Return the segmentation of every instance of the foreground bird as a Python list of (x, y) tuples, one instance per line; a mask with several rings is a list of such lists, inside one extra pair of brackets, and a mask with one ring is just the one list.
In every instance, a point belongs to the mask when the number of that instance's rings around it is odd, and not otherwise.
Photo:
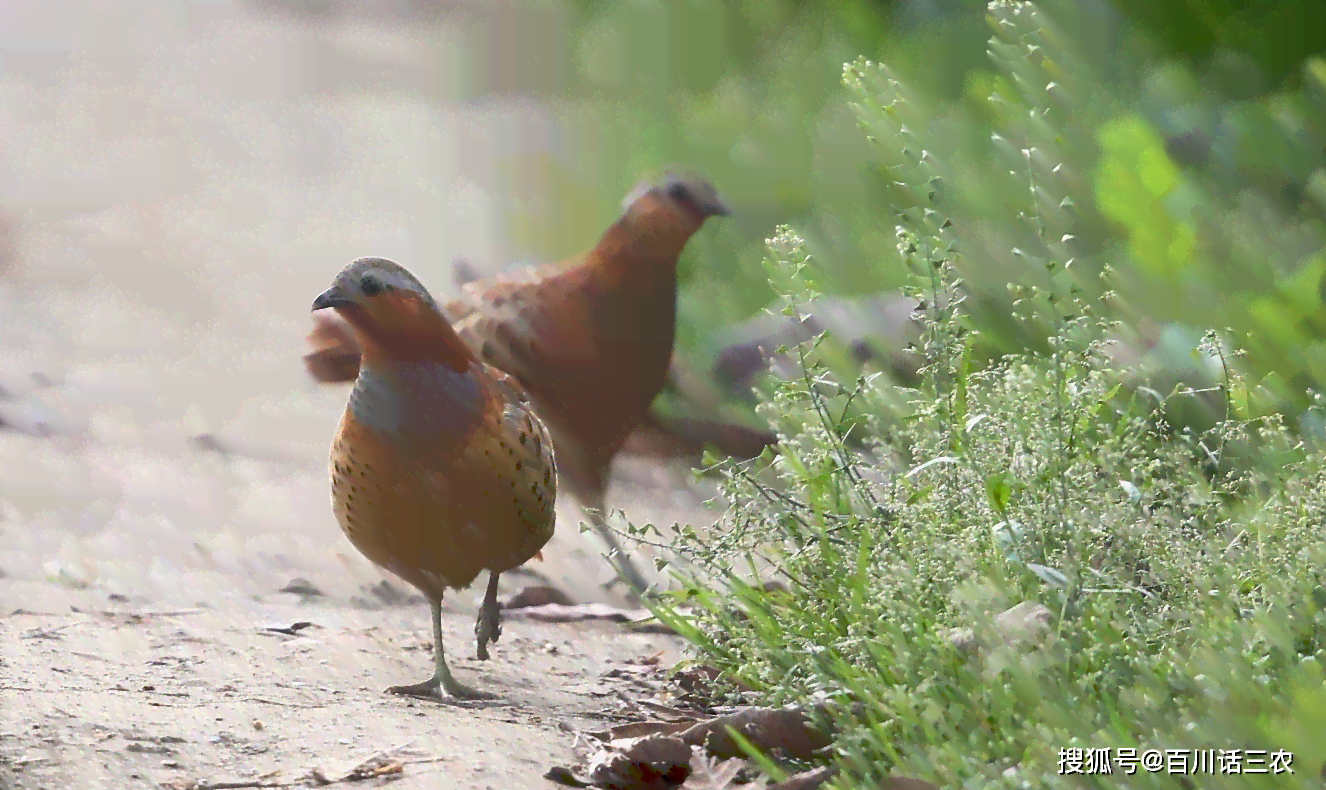
[(556, 471), (551, 438), (516, 380), (476, 359), (437, 307), (425, 288), (405, 268), (382, 258), (361, 258), (347, 265), (313, 304), (313, 310), (333, 309), (351, 327), (361, 354), (354, 387), (332, 444), (330, 463), (333, 511), (348, 540), (367, 558), (418, 588), (430, 602), (434, 638), (435, 673), (428, 681), (387, 691), (415, 695), (444, 693), (460, 699), (490, 699), (494, 695), (465, 686), (453, 678), (444, 659), (440, 605), (447, 588), (467, 588), (484, 568), (490, 571), (487, 592), (475, 628), (479, 657), (487, 659), (487, 643), (501, 636), (496, 594), (499, 575), (535, 558), (553, 535)]
[[(646, 420), (651, 404), (665, 384), (676, 333), (676, 270), (679, 254), (708, 217), (731, 214), (710, 184), (697, 178), (669, 174), (656, 183), (644, 182), (626, 198), (624, 212), (588, 252), (563, 261), (465, 284), (460, 297), (442, 308), (461, 338), (483, 361), (514, 376), (526, 388), (555, 440), (563, 483), (591, 513), (592, 522), (615, 559), (624, 581), (638, 594), (646, 582), (622, 552), (602, 517), (609, 464), (631, 435)], [(309, 337), (316, 350), (305, 358), (310, 371), (320, 381), (345, 381), (356, 355), (348, 334), (326, 321)]]

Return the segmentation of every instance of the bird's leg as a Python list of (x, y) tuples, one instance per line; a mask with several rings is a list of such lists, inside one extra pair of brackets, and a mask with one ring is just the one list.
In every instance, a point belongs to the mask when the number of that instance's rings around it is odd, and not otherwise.
[(434, 642), (435, 672), (430, 679), (421, 683), (405, 686), (394, 686), (387, 689), (387, 693), (415, 696), (438, 696), (439, 688), (452, 698), (468, 700), (483, 700), (496, 699), (496, 695), (466, 686), (454, 679), (445, 660), (441, 622), (442, 610), (442, 600), (440, 596), (430, 600)]
[(637, 598), (642, 594), (648, 585), (646, 581), (617, 542), (616, 537), (606, 520), (605, 504), (601, 497), (589, 496), (585, 504), (592, 525), (608, 547), (609, 561), (615, 566), (622, 581), (629, 587), (632, 594)]
[(497, 642), (501, 635), (500, 612), (497, 596), (499, 573), (491, 570), (488, 585), (484, 600), (479, 612), (475, 627), (477, 650), (476, 655), (479, 660), (489, 660), (489, 653), (487, 647), (488, 642)]

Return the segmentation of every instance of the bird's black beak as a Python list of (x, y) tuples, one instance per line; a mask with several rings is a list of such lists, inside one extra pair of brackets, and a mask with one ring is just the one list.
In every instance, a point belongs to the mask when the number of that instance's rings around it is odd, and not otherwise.
[(316, 311), (329, 308), (354, 307), (354, 302), (343, 295), (337, 287), (333, 286), (318, 296), (314, 301), (312, 307), (312, 311)]
[(710, 214), (714, 216), (732, 216), (733, 212), (729, 205), (720, 198), (716, 198), (708, 207)]

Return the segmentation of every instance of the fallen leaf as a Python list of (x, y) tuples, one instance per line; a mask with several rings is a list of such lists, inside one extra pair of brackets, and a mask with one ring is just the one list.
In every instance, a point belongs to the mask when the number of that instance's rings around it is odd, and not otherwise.
[(604, 731), (589, 732), (585, 734), (602, 741), (615, 741), (641, 737), (653, 734), (669, 735), (682, 732), (698, 723), (697, 719), (691, 718), (685, 720), (668, 722), (662, 721), (652, 721), (634, 722), (616, 726)]
[(701, 750), (693, 748), (690, 766), (690, 774), (682, 786), (683, 790), (730, 790), (738, 785), (736, 781), (746, 767), (745, 762), (736, 758), (717, 762), (706, 757)]
[(739, 679), (726, 675), (720, 670), (712, 666), (701, 664), (692, 664), (674, 672), (671, 677), (684, 693), (712, 699), (718, 685), (727, 685), (739, 691), (750, 692), (753, 688)]
[(286, 625), (269, 625), (259, 627), (259, 631), (267, 633), (274, 633), (293, 636), (298, 635), (298, 632), (307, 628), (316, 627), (314, 623), (307, 621), (299, 621)]
[(667, 715), (672, 717), (672, 720), (694, 720), (696, 721), (713, 719), (712, 715), (702, 713), (692, 710), (685, 710), (655, 702), (648, 700), (640, 700), (636, 703), (641, 707), (647, 708), (653, 711)]
[[(817, 727), (811, 721), (811, 711), (799, 706), (776, 708), (743, 708), (729, 714), (707, 717), (640, 700), (637, 705), (661, 711), (680, 719), (669, 721), (643, 721), (619, 725), (608, 730), (584, 734), (606, 743), (590, 764), (587, 780), (582, 780), (569, 773), (559, 774), (565, 781), (588, 781), (596, 786), (618, 790), (650, 790), (675, 787), (694, 772), (691, 750), (699, 750), (705, 760), (716, 760), (725, 767), (720, 771), (715, 768), (701, 780), (731, 782), (736, 770), (725, 763), (745, 756), (727, 729), (732, 728), (756, 748), (767, 754), (775, 751), (784, 757), (806, 760), (816, 758), (832, 743), (833, 733)], [(696, 788), (727, 788), (726, 784), (697, 784)], [(822, 714), (827, 713), (832, 703), (826, 703), (813, 710)], [(903, 784), (896, 790), (913, 790)]]
[(788, 756), (799, 759), (811, 759), (832, 743), (833, 734), (816, 728), (812, 723), (806, 709), (798, 706), (779, 708), (746, 708), (697, 724), (679, 735), (688, 745), (704, 747), (709, 755), (722, 759), (745, 756), (743, 752), (726, 730), (731, 727), (755, 747), (765, 753), (777, 748)]
[(296, 594), (311, 597), (325, 597), (324, 593), (305, 578), (298, 578), (293, 579), (284, 587), (279, 590), (279, 592)]
[(570, 605), (549, 603), (542, 605), (513, 610), (506, 615), (506, 619), (525, 619), (550, 623), (562, 623), (592, 621), (602, 621), (624, 623), (645, 619), (651, 616), (647, 610), (627, 610), (600, 603), (589, 603)]
[(590, 783), (608, 790), (664, 790), (681, 784), (690, 775), (691, 748), (678, 737), (659, 735), (649, 735), (644, 737), (611, 743), (597, 754), (591, 762), (589, 773)]
[(583, 788), (592, 786), (589, 782), (579, 777), (570, 769), (563, 766), (553, 766), (544, 774), (544, 778), (559, 784), (566, 786), (578, 788)]
[(505, 610), (521, 609), (555, 604), (565, 606), (573, 605), (572, 599), (563, 592), (549, 585), (531, 585), (525, 587), (501, 604), (501, 608)]
[(836, 768), (830, 767), (823, 767), (799, 773), (788, 777), (781, 782), (770, 785), (766, 790), (815, 790), (837, 776), (838, 772)]

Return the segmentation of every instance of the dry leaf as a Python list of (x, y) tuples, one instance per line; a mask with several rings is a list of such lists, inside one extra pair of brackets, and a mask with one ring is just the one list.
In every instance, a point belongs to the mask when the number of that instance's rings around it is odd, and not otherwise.
[(589, 782), (581, 778), (570, 769), (563, 766), (553, 766), (544, 774), (544, 778), (555, 783), (565, 786), (577, 788), (583, 788), (592, 786)]
[[(562, 767), (551, 769), (545, 778), (578, 788), (591, 785), (609, 790), (670, 790), (679, 786), (693, 790), (729, 790), (744, 766), (738, 758), (745, 757), (726, 729), (731, 727), (760, 751), (800, 759), (813, 759), (832, 743), (833, 734), (813, 725), (809, 710), (798, 706), (779, 708), (746, 708), (697, 722), (694, 714), (647, 702), (649, 707), (682, 717), (682, 721), (644, 721), (620, 725), (609, 730), (587, 734), (606, 743), (590, 763), (586, 780)], [(784, 790), (819, 787), (835, 774), (809, 772), (787, 779), (804, 783), (777, 785)], [(892, 790), (934, 790), (924, 785), (898, 784)], [(814, 710), (825, 714), (833, 703), (824, 703)]]
[(552, 604), (567, 606), (573, 605), (572, 599), (563, 592), (549, 585), (531, 585), (523, 588), (500, 605), (503, 610), (510, 610), (537, 607)]
[(591, 763), (588, 777), (594, 785), (612, 790), (668, 790), (683, 782), (690, 773), (691, 748), (677, 737), (661, 735), (649, 735), (639, 738), (611, 743), (597, 754)]
[(540, 622), (558, 623), (577, 622), (597, 620), (624, 623), (645, 619), (651, 616), (647, 610), (627, 610), (600, 603), (591, 603), (571, 605), (549, 603), (547, 604), (512, 610), (505, 614), (504, 620), (528, 619)]
[(745, 756), (735, 741), (726, 731), (730, 725), (756, 748), (765, 753), (777, 748), (788, 756), (800, 759), (812, 759), (823, 749), (832, 743), (832, 733), (819, 730), (812, 724), (806, 710), (797, 705), (781, 708), (747, 708), (696, 725), (680, 734), (687, 744), (704, 747), (708, 753), (720, 759)]
[(716, 762), (705, 756), (702, 750), (693, 748), (690, 766), (690, 774), (682, 786), (683, 790), (730, 790), (737, 786), (736, 780), (746, 766), (742, 760), (730, 759), (720, 762)]
[(661, 661), (661, 657), (665, 654), (666, 650), (660, 650), (650, 655), (628, 659), (626, 659), (623, 663), (631, 665), (648, 666), (655, 666), (659, 665)]
[(675, 720), (681, 719), (706, 720), (713, 718), (713, 714), (707, 714), (693, 710), (685, 710), (642, 699), (637, 701), (637, 705), (659, 713), (665, 714)]
[(815, 790), (837, 776), (838, 770), (832, 767), (822, 767), (790, 776), (782, 781), (769, 786), (768, 790)]
[(668, 722), (660, 721), (649, 721), (635, 722), (616, 726), (606, 731), (600, 731), (585, 733), (601, 741), (614, 741), (642, 737), (649, 735), (669, 735), (681, 732), (688, 729), (698, 722), (694, 717), (685, 720)]
[(706, 664), (693, 664), (677, 671), (672, 675), (672, 679), (681, 689), (684, 693), (705, 696), (712, 696), (716, 686), (724, 684), (743, 692), (754, 691), (752, 687), (740, 680), (724, 674), (721, 670)]

